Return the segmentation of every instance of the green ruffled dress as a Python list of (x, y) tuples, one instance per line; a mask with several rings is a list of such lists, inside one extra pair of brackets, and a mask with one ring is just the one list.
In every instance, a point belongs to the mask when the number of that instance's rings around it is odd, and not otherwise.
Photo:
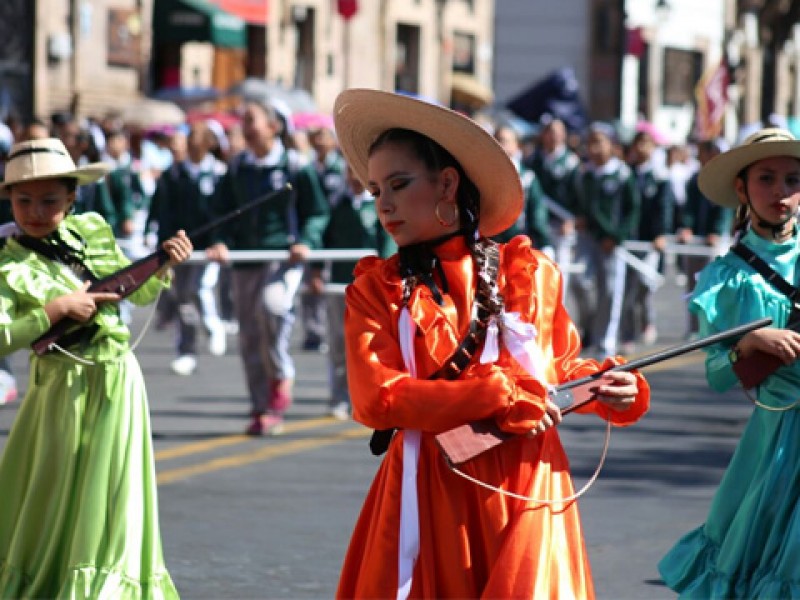
[[(666, 584), (683, 598), (800, 598), (800, 406), (779, 412), (755, 407), (714, 498), (705, 524), (683, 536), (659, 563), (659, 570)], [(764, 317), (772, 317), (774, 327), (785, 327), (791, 308), (790, 301), (737, 256), (730, 252), (705, 268), (690, 301), (690, 309), (699, 316), (702, 336)], [(800, 253), (797, 234), (787, 243), (774, 244), (750, 231), (742, 238), (746, 244), (789, 282), (798, 286)], [(799, 361), (775, 371), (757, 390), (758, 402), (775, 408), (791, 406), (800, 399), (800, 365)], [(708, 381), (715, 390), (723, 391), (738, 383), (727, 354), (731, 346), (716, 345), (707, 352), (706, 367)]]
[[(86, 366), (57, 351), (40, 357), (31, 354), (29, 384), (0, 460), (0, 598), (137, 599), (179, 597), (163, 561), (158, 521), (156, 481), (146, 392), (142, 372), (128, 344), (130, 334), (113, 304), (102, 305), (94, 320), (99, 328), (88, 345), (76, 352), (93, 364)], [(11, 238), (0, 253), (0, 356), (25, 348), (50, 327), (43, 306), (54, 298), (79, 288), (80, 282), (68, 268), (32, 252)], [(83, 262), (100, 278), (129, 263), (117, 246), (110, 228), (95, 212), (67, 217), (58, 229), (64, 242), (78, 249), (88, 239)], [(154, 277), (128, 299), (139, 305), (152, 302), (165, 283)]]

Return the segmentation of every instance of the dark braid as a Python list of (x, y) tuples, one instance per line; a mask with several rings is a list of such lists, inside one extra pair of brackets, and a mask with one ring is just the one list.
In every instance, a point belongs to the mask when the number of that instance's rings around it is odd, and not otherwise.
[(746, 232), (750, 221), (750, 213), (749, 206), (745, 204), (741, 204), (737, 207), (732, 225), (731, 233), (734, 243)]
[[(731, 230), (731, 235), (735, 244), (746, 232), (750, 221), (749, 197), (748, 203), (739, 205), (736, 209)], [(747, 191), (747, 176), (749, 166), (743, 169), (737, 174), (736, 179), (741, 179)]]
[(492, 316), (500, 315), (504, 308), (504, 299), (499, 290), (496, 273), (492, 273), (489, 267), (489, 256), (491, 252), (499, 252), (498, 244), (488, 238), (482, 237), (470, 246), (471, 253), (476, 266), (476, 296)]

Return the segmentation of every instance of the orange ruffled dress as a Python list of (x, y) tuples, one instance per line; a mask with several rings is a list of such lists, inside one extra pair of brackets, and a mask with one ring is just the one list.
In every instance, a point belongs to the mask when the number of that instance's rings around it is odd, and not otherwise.
[[(398, 557), (403, 465), (403, 429), (421, 430), (417, 480), (419, 533), (419, 553), (414, 566), (409, 598), (593, 598), (594, 591), (576, 503), (549, 506), (521, 501), (485, 489), (451, 472), (433, 440), (435, 434), (474, 420), (494, 416), (504, 430), (521, 433), (529, 431), (544, 414), (545, 387), (521, 368), (503, 346), (495, 364), (480, 364), (476, 357), (458, 381), (427, 380), (451, 355), (467, 331), (475, 287), (473, 263), (463, 239), (457, 237), (436, 248), (450, 288), (443, 307), (436, 304), (427, 286), (416, 287), (407, 306), (417, 330), (413, 341), (418, 379), (409, 376), (400, 351), (398, 326), (402, 289), (395, 257), (362, 259), (357, 268), (355, 282), (348, 288), (345, 326), (349, 383), (355, 420), (375, 429), (400, 428), (380, 466), (355, 527), (342, 570), (337, 598), (393, 598), (398, 596)], [(502, 247), (498, 282), (507, 313), (518, 312), (522, 320), (536, 325), (536, 340), (543, 354), (548, 383), (577, 379), (600, 369), (596, 361), (579, 359), (580, 338), (563, 305), (561, 277), (556, 265), (530, 246), (528, 238), (518, 237)], [(566, 498), (574, 493), (567, 458), (555, 427), (542, 435), (513, 439), (461, 466), (467, 474), (509, 491), (542, 499)], [(637, 421), (649, 408), (649, 387), (639, 374), (639, 394), (635, 403), (627, 411), (615, 412), (596, 402), (581, 409), (623, 426)]]

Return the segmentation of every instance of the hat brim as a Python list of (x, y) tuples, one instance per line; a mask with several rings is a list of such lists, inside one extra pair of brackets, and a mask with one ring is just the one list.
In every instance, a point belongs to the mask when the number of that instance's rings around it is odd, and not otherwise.
[(744, 145), (715, 156), (702, 168), (698, 176), (698, 185), (701, 192), (711, 201), (726, 208), (737, 208), (740, 203), (735, 187), (736, 176), (746, 167), (760, 160), (773, 157), (790, 157), (800, 159), (800, 141), (794, 140), (782, 140)]
[(10, 186), (33, 181), (44, 180), (68, 178), (75, 179), (79, 186), (97, 181), (110, 173), (112, 167), (104, 163), (92, 163), (70, 170), (57, 173), (49, 173), (45, 176), (38, 175), (25, 176), (14, 179), (0, 182), (0, 194), (6, 197)]
[(491, 236), (501, 233), (514, 224), (522, 209), (523, 191), (516, 167), (502, 148), (488, 132), (469, 118), (449, 109), (406, 96), (369, 89), (348, 89), (339, 94), (334, 105), (334, 123), (339, 144), (346, 159), (358, 178), (366, 185), (368, 178), (367, 166), (369, 149), (376, 139), (386, 130), (396, 128), (412, 130), (431, 138), (452, 154), (478, 189), (480, 194), (480, 211), (479, 230), (482, 235)]

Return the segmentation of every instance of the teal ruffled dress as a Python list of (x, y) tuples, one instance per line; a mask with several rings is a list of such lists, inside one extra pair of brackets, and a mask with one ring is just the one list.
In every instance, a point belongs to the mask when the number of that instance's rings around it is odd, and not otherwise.
[[(755, 407), (714, 498), (705, 524), (684, 536), (659, 563), (659, 570), (666, 584), (683, 598), (800, 598), (800, 406), (781, 412)], [(705, 267), (690, 301), (690, 309), (699, 316), (702, 336), (764, 317), (771, 317), (775, 327), (785, 327), (791, 308), (788, 300), (736, 255), (731, 252)], [(798, 286), (798, 233), (787, 243), (774, 244), (750, 231), (742, 238), (746, 244), (789, 282)], [(800, 399), (800, 365), (799, 361), (775, 371), (756, 391), (759, 402), (774, 408), (789, 407)], [(731, 347), (719, 344), (709, 348), (706, 360), (707, 379), (714, 389), (723, 391), (738, 383), (727, 354)]]
[[(137, 599), (143, 598), (166, 599), (179, 597), (163, 562), (158, 522), (156, 480), (146, 391), (140, 365), (128, 347), (129, 332), (114, 305), (102, 305), (94, 320), (99, 327), (87, 347), (75, 351), (92, 364), (84, 365), (58, 351), (41, 357), (31, 354), (28, 390), (16, 417), (0, 461), (0, 598)], [(0, 253), (0, 356), (25, 348), (50, 327), (43, 306), (54, 298), (79, 288), (80, 282), (68, 269), (29, 250), (11, 238)], [(58, 229), (64, 242), (77, 249), (88, 239), (83, 262), (100, 278), (129, 263), (117, 246), (110, 228), (98, 214), (69, 215)], [(154, 277), (128, 299), (139, 305), (153, 301), (165, 283)]]

